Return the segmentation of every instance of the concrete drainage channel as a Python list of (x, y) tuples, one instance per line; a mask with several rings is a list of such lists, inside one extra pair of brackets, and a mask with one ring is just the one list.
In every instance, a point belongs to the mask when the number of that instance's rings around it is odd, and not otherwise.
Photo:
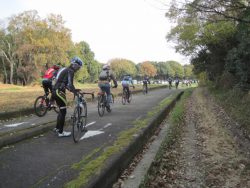
[(166, 117), (179, 99), (184, 92), (183, 91), (178, 94), (176, 98), (159, 113), (159, 115), (154, 118), (138, 137), (135, 138), (129, 145), (129, 146), (122, 151), (116, 156), (114, 160), (108, 162), (106, 166), (100, 173), (96, 175), (90, 180), (88, 184), (83, 187), (87, 188), (110, 188), (117, 180), (120, 176), (124, 169), (126, 169), (130, 163), (136, 155), (137, 154), (142, 151), (144, 144), (147, 143), (148, 139), (153, 135), (157, 127)]

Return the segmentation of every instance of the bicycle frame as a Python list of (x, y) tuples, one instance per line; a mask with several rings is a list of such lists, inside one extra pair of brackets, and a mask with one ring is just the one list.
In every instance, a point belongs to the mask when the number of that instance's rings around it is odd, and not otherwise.
[(76, 96), (76, 104), (75, 106), (73, 115), (71, 117), (73, 127), (72, 125), (72, 127), (73, 139), (76, 144), (87, 131), (86, 125), (87, 123), (87, 102), (85, 98), (84, 99), (84, 94), (91, 94), (93, 99), (94, 97), (94, 93), (90, 93), (82, 92), (79, 91)]

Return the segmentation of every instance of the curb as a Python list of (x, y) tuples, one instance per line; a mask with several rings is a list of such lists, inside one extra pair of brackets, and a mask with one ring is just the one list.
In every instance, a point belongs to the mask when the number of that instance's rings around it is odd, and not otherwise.
[(184, 91), (181, 91), (174, 100), (161, 111), (158, 116), (157, 116), (153, 119), (151, 121), (147, 127), (140, 133), (138, 137), (137, 137), (129, 144), (127, 148), (126, 148), (118, 154), (114, 158), (112, 161), (108, 161), (106, 166), (102, 169), (100, 173), (94, 176), (93, 177), (88, 183), (85, 187), (86, 188), (108, 188), (112, 187), (113, 183), (115, 183), (123, 171), (130, 163), (136, 154), (140, 152), (143, 148), (145, 142), (146, 143), (148, 139), (152, 136), (158, 125), (164, 120), (176, 103), (180, 98)]
[(34, 108), (28, 108), (24, 109), (21, 109), (16, 111), (6, 112), (0, 112), (0, 120), (5, 120), (5, 119), (18, 117), (31, 114), (34, 112)]
[(56, 121), (52, 121), (54, 122), (45, 123), (47, 124), (42, 124), (36, 127), (32, 127), (15, 132), (13, 132), (7, 133), (0, 137), (0, 148), (2, 148), (2, 147), (16, 143), (25, 139), (32, 138), (30, 137), (36, 136), (45, 132), (49, 130), (54, 126), (55, 126)]
[[(42, 124), (41, 124), (35, 127), (32, 127), (14, 132), (11, 132), (1, 135), (0, 140), (0, 148), (4, 147), (5, 146), (11, 145), (26, 139), (31, 138), (38, 135), (46, 132), (50, 130), (55, 127), (56, 121), (51, 121), (53, 122), (49, 122)], [(69, 123), (70, 119), (69, 118), (65, 120), (65, 123)]]

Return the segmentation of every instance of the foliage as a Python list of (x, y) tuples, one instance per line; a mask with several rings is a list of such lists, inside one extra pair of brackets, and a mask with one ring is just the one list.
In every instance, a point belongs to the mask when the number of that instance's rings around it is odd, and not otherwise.
[(219, 83), (218, 81), (224, 73), (229, 72), (233, 74), (238, 81), (237, 84), (241, 89), (250, 90), (250, 72), (249, 63), (250, 57), (249, 44), (250, 34), (249, 30), (250, 20), (250, 6), (248, 2), (244, 0), (239, 1), (229, 0), (190, 0), (183, 3), (177, 2), (173, 0), (170, 8), (166, 16), (176, 22), (176, 26), (172, 28), (171, 32), (167, 35), (167, 39), (176, 42), (175, 50), (183, 54), (191, 56), (191, 62), (193, 65), (195, 74), (206, 72), (209, 80)]
[(118, 59), (111, 59), (109, 62), (111, 66), (111, 68), (114, 72), (117, 77), (117, 78), (122, 79), (123, 75), (128, 74), (132, 75), (130, 76), (135, 76), (137, 72), (136, 68), (135, 63), (129, 60), (125, 59), (120, 59), (116, 58)]
[(147, 61), (140, 64), (140, 74), (142, 75), (146, 75), (152, 77), (156, 75), (157, 71), (157, 70), (154, 65)]
[(61, 15), (49, 14), (46, 19), (41, 19), (38, 15), (37, 11), (26, 11), (17, 15), (15, 15), (9, 18), (7, 28), (1, 28), (0, 36), (1, 40), (0, 45), (0, 66), (1, 66), (4, 79), (4, 83), (13, 83), (17, 84), (20, 83), (24, 85), (36, 81), (47, 68), (54, 64), (60, 64), (63, 66), (68, 66), (71, 58), (77, 55), (83, 59), (87, 66), (82, 70), (83, 76), (78, 73), (76, 79), (83, 81), (89, 80), (92, 81), (97, 78), (99, 68), (99, 63), (94, 60), (94, 54), (90, 49), (87, 43), (83, 41), (75, 44), (72, 42), (70, 30), (64, 26), (64, 22)]
[[(33, 83), (37, 83), (41, 81), (41, 77), (45, 71), (48, 68), (55, 64), (59, 64), (62, 66), (68, 66), (72, 57), (78, 56), (83, 60), (84, 64), (83, 68), (75, 74), (75, 80), (83, 83), (90, 82), (96, 82), (102, 67), (102, 64), (95, 60), (95, 55), (88, 44), (84, 40), (74, 44), (71, 38), (71, 30), (65, 27), (65, 23), (61, 15), (50, 14), (44, 19), (39, 16), (37, 11), (31, 10), (12, 16), (6, 20), (7, 26), (0, 25), (0, 78), (3, 83), (8, 83), (21, 85), (25, 85)], [(145, 75), (159, 79), (165, 80), (169, 77), (177, 77), (181, 78), (186, 77), (193, 77), (192, 71), (184, 69), (182, 65), (177, 62), (172, 61), (160, 62), (154, 62), (148, 61), (140, 63), (136, 65), (132, 60), (117, 58), (109, 61), (114, 72), (118, 79), (121, 79), (124, 74), (130, 74), (136, 79), (140, 79)]]

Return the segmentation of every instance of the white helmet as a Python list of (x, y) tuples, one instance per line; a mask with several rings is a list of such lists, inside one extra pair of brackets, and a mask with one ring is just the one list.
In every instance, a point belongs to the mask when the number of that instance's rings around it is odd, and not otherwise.
[(103, 66), (103, 70), (110, 70), (110, 65), (106, 64), (104, 65)]

